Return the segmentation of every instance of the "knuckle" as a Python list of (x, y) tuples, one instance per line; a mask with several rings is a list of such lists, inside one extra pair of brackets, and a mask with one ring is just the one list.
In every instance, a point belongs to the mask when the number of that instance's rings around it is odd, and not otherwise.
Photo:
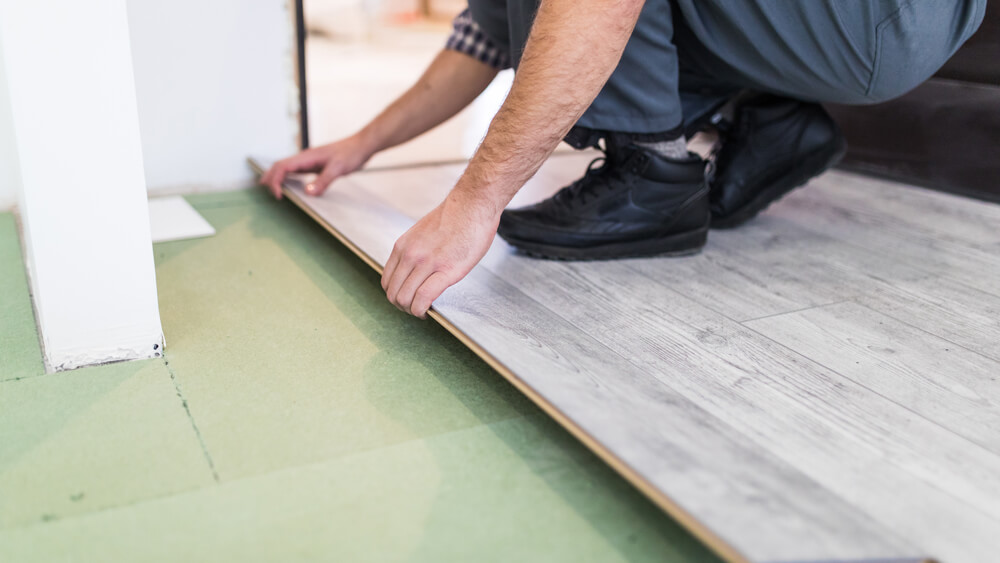
[(412, 270), (416, 266), (417, 262), (415, 254), (411, 251), (404, 249), (400, 257), (400, 261), (407, 269)]

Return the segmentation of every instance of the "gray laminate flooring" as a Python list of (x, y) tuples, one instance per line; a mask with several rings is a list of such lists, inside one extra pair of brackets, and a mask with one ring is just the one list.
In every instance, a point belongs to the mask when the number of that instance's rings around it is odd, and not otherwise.
[[(785, 198), (744, 228), (712, 233), (706, 250), (694, 257), (583, 263), (548, 262), (518, 255), (500, 239), (468, 278), (447, 291), (434, 306), (447, 323), (493, 358), (505, 374), (520, 381), (532, 397), (554, 409), (590, 445), (728, 559), (757, 561), (916, 560), (933, 557), (945, 563), (994, 561), (1000, 554), (1000, 206), (975, 201), (842, 172), (830, 172)], [(323, 198), (296, 198), (318, 219), (340, 233), (378, 265), (384, 264), (395, 238), (444, 197), (464, 167), (448, 165), (361, 173), (339, 182)], [(554, 156), (512, 203), (516, 206), (542, 198), (581, 174), (590, 155)]]

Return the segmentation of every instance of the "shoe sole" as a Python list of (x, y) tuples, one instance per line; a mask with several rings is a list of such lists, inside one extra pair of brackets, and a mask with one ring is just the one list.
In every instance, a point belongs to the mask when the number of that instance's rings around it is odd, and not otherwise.
[(677, 257), (698, 254), (706, 244), (709, 228), (707, 227), (663, 237), (659, 237), (587, 247), (565, 247), (525, 241), (503, 237), (507, 242), (526, 255), (537, 258), (570, 261), (602, 260), (664, 256)]
[(712, 217), (712, 228), (721, 230), (730, 229), (740, 226), (752, 219), (771, 205), (795, 189), (804, 185), (811, 179), (837, 164), (844, 156), (847, 146), (844, 139), (840, 138), (837, 144), (830, 149), (819, 151), (804, 158), (791, 174), (783, 175), (779, 180), (761, 192), (742, 207), (725, 217)]

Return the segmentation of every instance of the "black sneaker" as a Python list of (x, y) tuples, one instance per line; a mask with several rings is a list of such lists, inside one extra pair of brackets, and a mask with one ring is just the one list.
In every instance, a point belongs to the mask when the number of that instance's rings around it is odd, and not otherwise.
[(737, 227), (754, 217), (776, 200), (839, 162), (846, 150), (846, 142), (833, 120), (820, 105), (771, 95), (762, 95), (740, 105), (736, 110), (734, 121), (730, 131), (723, 133), (722, 142), (714, 160), (714, 173), (710, 174), (712, 227), (722, 229)]
[(683, 255), (696, 253), (705, 245), (709, 224), (708, 188), (705, 179), (705, 161), (693, 153), (685, 160), (669, 160), (633, 145), (611, 148), (606, 156), (594, 160), (583, 177), (546, 200), (528, 207), (503, 211), (497, 232), (507, 242), (529, 255), (545, 258), (572, 260), (607, 259), (661, 255)]

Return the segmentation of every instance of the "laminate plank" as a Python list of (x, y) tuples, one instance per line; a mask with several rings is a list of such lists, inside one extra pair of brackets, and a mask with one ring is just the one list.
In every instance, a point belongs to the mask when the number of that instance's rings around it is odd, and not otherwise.
[[(651, 267), (657, 271), (651, 273), (692, 299), (735, 320), (746, 320), (834, 302), (871, 292), (897, 280), (912, 281), (932, 277), (936, 274), (902, 260), (843, 243), (836, 239), (766, 214), (737, 230), (712, 231), (705, 251), (699, 255), (671, 261), (672, 268)], [(548, 196), (554, 189), (575, 179), (584, 165), (584, 157), (566, 158), (549, 163), (538, 172), (535, 184), (527, 187), (517, 204), (529, 203)], [(940, 198), (955, 201), (955, 197), (914, 189), (933, 202)], [(888, 182), (889, 189), (880, 190), (892, 197), (909, 190)], [(957, 206), (973, 216), (977, 201), (965, 206), (960, 201)], [(845, 175), (860, 189), (864, 187), (864, 177)]]
[[(459, 163), (432, 167), (404, 168), (356, 174), (348, 179), (380, 200), (416, 220), (440, 202), (455, 184), (465, 169), (465, 164)], [(509, 207), (529, 205), (545, 198), (580, 176), (598, 152), (594, 151), (581, 151), (567, 154), (554, 154), (547, 162), (525, 185), (515, 196)]]
[(930, 276), (927, 272), (913, 268), (903, 262), (888, 260), (868, 252), (848, 248), (834, 239), (793, 226), (782, 228), (763, 218), (751, 225), (734, 232), (712, 232), (708, 247), (700, 255), (671, 263), (671, 267), (666, 268), (654, 261), (636, 263), (633, 268), (659, 280), (692, 300), (734, 320), (748, 320), (845, 300), (880, 288), (894, 280), (917, 280)]
[[(876, 290), (886, 280), (916, 280), (933, 275), (897, 260), (888, 260), (877, 254), (852, 248), (832, 238), (764, 217), (739, 230), (712, 232), (706, 252), (670, 261), (672, 268), (657, 268), (652, 273), (697, 302), (736, 320), (746, 320), (836, 302)], [(351, 178), (369, 192), (413, 219), (419, 218), (440, 201), (465, 169), (463, 165), (447, 165), (435, 171), (394, 170), (356, 176)], [(576, 178), (592, 159), (592, 154), (570, 154), (552, 158), (515, 198), (510, 207), (526, 205), (547, 197)]]
[[(985, 239), (971, 237), (968, 232), (956, 231), (934, 225), (932, 218), (898, 216), (879, 209), (880, 202), (874, 199), (870, 202), (852, 201), (839, 195), (840, 181), (847, 174), (839, 173), (818, 177), (806, 188), (793, 193), (767, 211), (767, 215), (778, 224), (783, 223), (826, 235), (854, 247), (879, 254), (889, 260), (902, 260), (929, 273), (945, 276), (994, 295), (1000, 295), (1000, 243), (993, 237)], [(906, 186), (885, 182), (882, 190), (897, 192), (898, 198), (906, 198)]]
[[(703, 307), (649, 278), (637, 280), (630, 267), (640, 263), (670, 267), (670, 259), (607, 263), (561, 264), (499, 254), (496, 248), (486, 260), (487, 267), (574, 324), (582, 332), (623, 355), (706, 410), (745, 433), (756, 442), (873, 517), (886, 529), (895, 530), (932, 554), (952, 557), (945, 560), (974, 561), (997, 548), (990, 531), (999, 526), (1000, 458), (953, 435), (931, 421)], [(941, 520), (956, 523), (956, 531), (947, 537), (925, 537)]]
[[(744, 323), (749, 327), (789, 347), (884, 397), (893, 401), (996, 454), (1000, 454), (1000, 387), (996, 382), (1000, 369), (1000, 363), (975, 353), (857, 303), (846, 302)], [(965, 497), (970, 504), (982, 504), (981, 508), (1000, 518), (1000, 478), (990, 470), (976, 479), (977, 486), (966, 485)], [(969, 447), (946, 451), (937, 437), (928, 433), (925, 448), (941, 457), (953, 456), (949, 473), (953, 475), (971, 475), (980, 468), (987, 469), (980, 461), (973, 461), (975, 449)]]
[(981, 355), (1000, 362), (1000, 297), (943, 277), (932, 277), (921, 280), (896, 282), (891, 290), (878, 288), (871, 292), (859, 295), (854, 300), (872, 309), (880, 312)]
[(966, 240), (973, 243), (1000, 242), (1000, 230), (996, 229), (1000, 221), (1000, 205), (957, 196), (914, 186), (904, 185), (893, 181), (839, 171), (831, 171), (819, 179), (822, 185), (836, 186), (835, 200), (856, 210), (866, 210), (882, 217), (887, 221), (899, 222), (932, 233)]
[[(684, 398), (647, 368), (641, 368), (549, 310), (498, 277), (477, 268), (469, 280), (450, 289), (435, 306), (452, 323), (497, 358), (541, 395), (664, 493), (752, 560), (870, 559), (918, 552), (889, 531), (745, 438), (743, 434)], [(672, 373), (681, 366), (663, 366), (658, 369)]]

